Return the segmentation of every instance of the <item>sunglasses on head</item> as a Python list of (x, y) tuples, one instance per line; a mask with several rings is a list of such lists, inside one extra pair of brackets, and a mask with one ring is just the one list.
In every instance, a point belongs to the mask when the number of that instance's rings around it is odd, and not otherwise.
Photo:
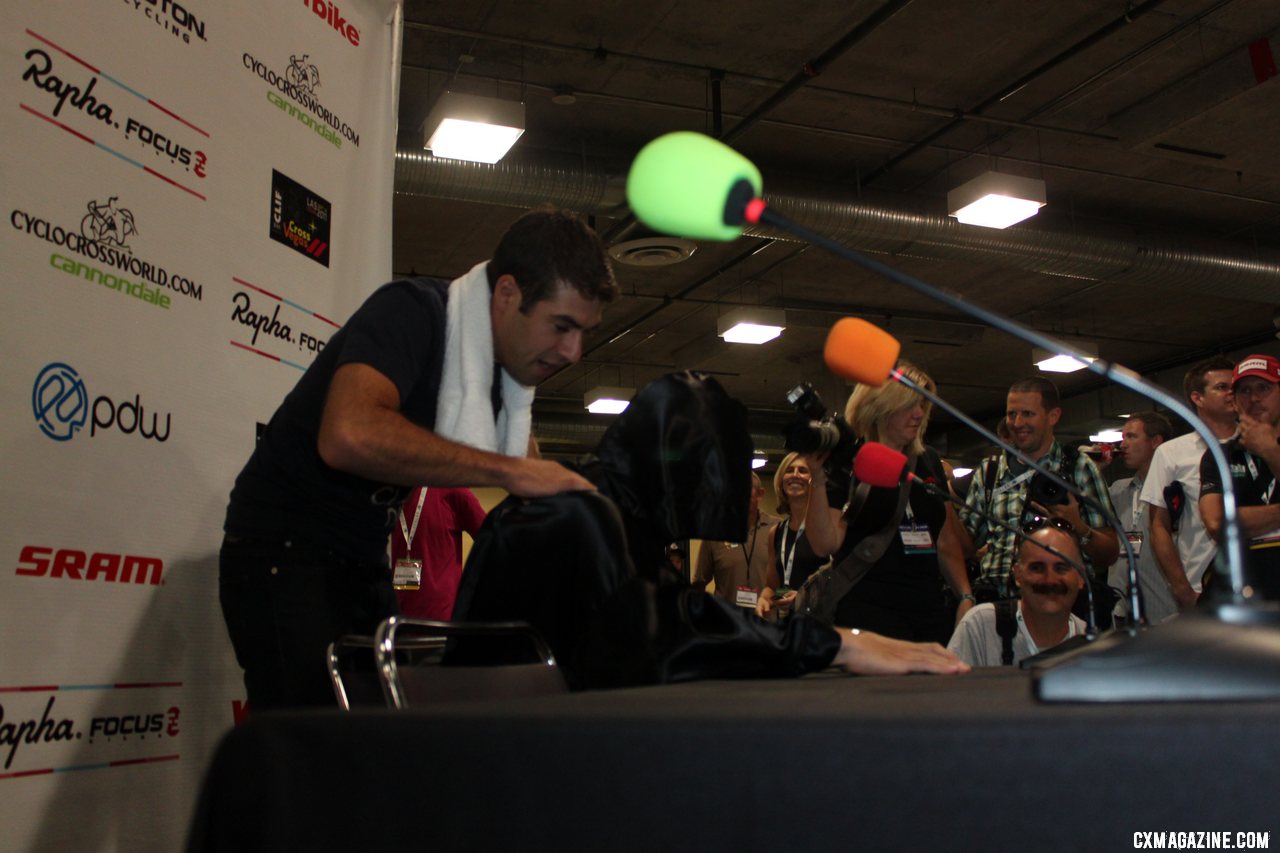
[(1056, 528), (1070, 534), (1073, 538), (1077, 538), (1076, 533), (1070, 522), (1065, 519), (1053, 516), (1032, 515), (1029, 520), (1023, 522), (1021, 526), (1023, 533), (1029, 534), (1048, 526)]

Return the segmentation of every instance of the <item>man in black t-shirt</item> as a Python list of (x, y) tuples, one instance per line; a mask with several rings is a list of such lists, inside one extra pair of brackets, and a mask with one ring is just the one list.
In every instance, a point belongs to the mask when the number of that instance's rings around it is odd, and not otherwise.
[[(1277, 488), (1276, 472), (1280, 471), (1280, 361), (1273, 356), (1257, 354), (1241, 360), (1235, 368), (1232, 387), (1239, 424), (1239, 434), (1223, 446), (1230, 469), (1238, 510), (1238, 521), (1247, 546), (1246, 557), (1247, 581), (1268, 600), (1280, 600), (1280, 492)], [(1201, 461), (1201, 490), (1199, 506), (1206, 530), (1214, 540), (1221, 542), (1224, 518), (1222, 478), (1211, 455), (1207, 451)], [(1219, 590), (1225, 587), (1221, 579), (1217, 583)], [(1218, 560), (1226, 559), (1220, 552)]]
[(581, 358), (584, 334), (595, 328), (617, 289), (602, 243), (595, 233), (570, 212), (541, 210), (525, 214), (508, 229), (491, 260), (452, 282), (433, 279), (400, 280), (378, 288), (331, 339), (277, 410), (231, 492), (220, 559), (220, 601), (237, 658), (244, 671), (250, 707), (263, 708), (334, 703), (323, 657), (328, 643), (345, 633), (369, 633), (396, 608), (385, 547), (397, 509), (414, 486), (496, 486), (523, 498), (594, 488), (589, 481), (555, 462), (539, 459), (528, 429), (532, 387)]

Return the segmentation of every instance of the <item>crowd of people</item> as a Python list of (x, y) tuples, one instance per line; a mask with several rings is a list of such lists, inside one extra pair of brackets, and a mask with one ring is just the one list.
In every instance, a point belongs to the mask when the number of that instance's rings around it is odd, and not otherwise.
[[(525, 618), (548, 635), (575, 688), (711, 677), (796, 675), (835, 664), (855, 673), (959, 671), (1018, 662), (1117, 619), (1134, 620), (1126, 602), (1128, 550), (1136, 557), (1148, 624), (1160, 624), (1215, 593), (1213, 562), (1223, 522), (1222, 479), (1195, 432), (1176, 438), (1165, 415), (1136, 413), (1125, 424), (1121, 452), (1133, 476), (1108, 485), (1093, 457), (1055, 437), (1062, 414), (1058, 389), (1044, 377), (1028, 377), (1010, 386), (1000, 426), (1010, 446), (985, 457), (963, 489), (925, 439), (932, 407), (912, 386), (935, 392), (934, 380), (910, 362), (897, 367), (911, 382), (855, 387), (843, 414), (855, 443), (876, 442), (904, 455), (913, 477), (892, 488), (860, 481), (827, 451), (788, 454), (773, 479), (779, 518), (762, 511), (763, 483), (747, 466), (751, 451), (743, 409), (709, 378), (683, 373), (651, 383), (610, 427), (594, 459), (566, 466), (539, 457), (529, 418), (534, 386), (582, 356), (582, 340), (618, 292), (600, 238), (572, 213), (541, 209), (519, 218), (487, 261), (453, 282), (421, 278), (396, 281), (377, 290), (331, 340), (275, 413), (231, 494), (220, 561), (220, 602), (252, 706), (261, 709), (332, 703), (323, 651), (342, 633), (366, 633), (395, 612), (426, 618)], [(1187, 372), (1186, 397), (1229, 455), (1254, 586), (1268, 597), (1280, 591), (1280, 502), (1272, 472), (1280, 469), (1280, 360), (1256, 354), (1238, 362), (1210, 359)], [(499, 486), (511, 496), (486, 516), (467, 487)], [(477, 539), (464, 575), (460, 561), (463, 531)], [(1035, 468), (1049, 468), (1074, 488), (1062, 490)], [(688, 540), (701, 541), (692, 572), (686, 564)]]

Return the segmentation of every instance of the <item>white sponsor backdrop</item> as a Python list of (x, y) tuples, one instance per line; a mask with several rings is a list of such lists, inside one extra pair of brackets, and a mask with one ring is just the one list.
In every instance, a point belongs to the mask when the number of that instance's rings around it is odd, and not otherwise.
[(228, 491), (263, 422), (338, 325), (390, 271), (390, 226), (400, 14), (398, 0), (232, 0), (62, 0), (10, 5), (4, 15), (0, 192), (6, 219), (0, 229), (0, 451), (5, 522), (0, 527), (0, 850), (172, 850), (181, 848), (203, 770), (219, 737), (232, 726), (244, 693), (218, 607), (216, 554)]

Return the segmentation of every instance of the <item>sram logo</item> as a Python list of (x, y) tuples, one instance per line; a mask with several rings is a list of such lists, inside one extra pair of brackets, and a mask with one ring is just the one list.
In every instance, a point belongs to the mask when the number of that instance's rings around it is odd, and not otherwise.
[(79, 550), (28, 545), (21, 550), (16, 574), (22, 576), (60, 578), (79, 580), (159, 585), (162, 581), (163, 563), (159, 558), (108, 553), (89, 553)]

